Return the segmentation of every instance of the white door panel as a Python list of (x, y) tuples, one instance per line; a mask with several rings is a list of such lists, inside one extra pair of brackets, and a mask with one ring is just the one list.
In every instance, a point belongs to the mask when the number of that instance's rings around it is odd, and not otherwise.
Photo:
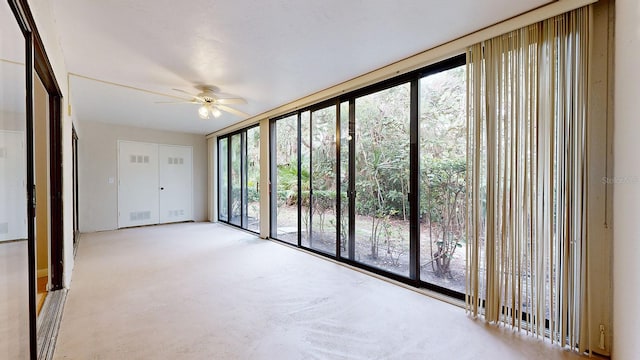
[(0, 241), (23, 239), (27, 239), (27, 210), (26, 177), (26, 157), (24, 143), (24, 133), (20, 132), (4, 131), (0, 130), (0, 179), (0, 218)]
[(125, 141), (118, 141), (118, 228), (126, 227), (185, 221), (193, 220), (192, 167), (192, 147), (185, 146), (163, 145)]
[(164, 223), (186, 221), (193, 220), (192, 212), (192, 148), (185, 146), (159, 145), (160, 213), (160, 222)]
[(119, 141), (118, 182), (118, 227), (125, 227), (155, 224), (159, 223), (159, 201), (158, 194), (159, 190), (158, 167), (158, 145), (154, 144), (125, 141)]

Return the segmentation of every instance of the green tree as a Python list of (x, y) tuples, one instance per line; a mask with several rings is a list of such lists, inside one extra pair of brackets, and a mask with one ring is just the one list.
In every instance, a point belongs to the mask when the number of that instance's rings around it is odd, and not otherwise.
[(370, 257), (375, 260), (380, 257), (380, 245), (387, 244), (387, 254), (392, 256), (393, 251), (403, 251), (402, 246), (403, 242), (397, 231), (392, 231), (391, 220), (395, 218), (406, 220), (408, 216), (408, 208), (407, 199), (409, 175), (409, 86), (405, 84), (360, 98), (356, 101), (356, 123), (357, 127), (356, 148), (356, 185), (357, 193), (356, 210), (357, 214), (369, 217), (371, 222), (369, 244), (370, 242)]
[(464, 67), (429, 76), (421, 81), (421, 92), (420, 96), (421, 112), (420, 126), (421, 130), (420, 150), (421, 154), (421, 212), (423, 220), (428, 222), (429, 262), (434, 273), (441, 277), (450, 276), (451, 262), (456, 251), (464, 242), (464, 215), (466, 180), (466, 96)]

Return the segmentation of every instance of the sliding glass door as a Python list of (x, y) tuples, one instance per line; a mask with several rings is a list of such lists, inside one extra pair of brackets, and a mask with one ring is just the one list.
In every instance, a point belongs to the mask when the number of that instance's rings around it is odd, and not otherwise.
[(466, 83), (465, 66), (463, 65), (423, 77), (419, 82), (420, 94), (420, 187), (420, 212), (422, 219), (420, 226), (420, 280), (461, 293), (465, 291), (465, 267), (466, 251), (465, 228), (466, 156)]
[(245, 181), (246, 187), (245, 200), (246, 228), (251, 231), (260, 232), (260, 142), (260, 127), (256, 126), (246, 130), (246, 152), (245, 171), (246, 177)]
[(355, 179), (355, 226), (355, 261), (401, 275), (409, 276), (410, 217), (408, 205), (410, 157), (409, 149), (410, 141), (410, 83), (405, 83), (355, 99), (355, 166), (353, 175)]
[(308, 140), (302, 143), (309, 143), (309, 180), (308, 217), (307, 223), (309, 236), (303, 246), (329, 254), (336, 254), (337, 219), (336, 206), (336, 137), (337, 107), (333, 105), (310, 112)]
[(336, 171), (339, 175), (339, 196), (336, 196), (336, 209), (338, 221), (336, 223), (339, 236), (339, 249), (338, 253), (339, 257), (347, 258), (353, 260), (355, 251), (351, 240), (350, 231), (353, 226), (350, 219), (354, 219), (354, 216), (350, 216), (350, 190), (351, 186), (349, 174), (350, 170), (349, 166), (350, 162), (350, 148), (353, 138), (352, 133), (354, 127), (350, 126), (351, 122), (350, 102), (342, 102), (339, 106), (339, 124), (338, 128), (339, 132), (336, 136), (339, 150), (338, 154), (337, 169)]
[(27, 87), (27, 78), (31, 82), (32, 69), (27, 68), (25, 37), (8, 3), (4, 1), (0, 6), (0, 71), (0, 141), (0, 221), (0, 359), (30, 359), (31, 349), (35, 349), (35, 338), (31, 338), (35, 333), (35, 272), (33, 232), (33, 218), (29, 216), (28, 184), (33, 184), (32, 151), (31, 130), (28, 125), (31, 120), (28, 115), (27, 94), (33, 90)]
[(332, 255), (336, 254), (337, 228), (336, 191), (337, 187), (336, 164), (337, 164), (336, 145), (337, 106), (332, 105), (304, 111), (273, 121), (271, 130), (272, 142), (272, 160), (271, 204), (275, 218), (272, 222), (271, 237), (286, 242)]
[(259, 161), (260, 148), (259, 127), (252, 127), (235, 133), (223, 136), (218, 138), (218, 220), (255, 232), (259, 232), (259, 176), (260, 172)]
[(228, 159), (229, 154), (228, 147), (229, 139), (225, 137), (218, 140), (218, 177), (219, 181), (218, 186), (218, 214), (219, 220), (225, 222), (229, 221), (229, 206), (228, 208), (229, 190), (228, 174), (229, 170)]
[(229, 158), (230, 172), (229, 180), (230, 186), (230, 198), (229, 202), (230, 214), (229, 222), (234, 225), (242, 226), (242, 194), (244, 189), (242, 182), (242, 161), (243, 163), (242, 149), (244, 142), (242, 138), (242, 134), (236, 134), (230, 137), (230, 154)]
[(299, 226), (298, 225), (299, 214), (298, 198), (299, 180), (298, 176), (299, 162), (298, 156), (299, 128), (298, 113), (273, 122), (271, 126), (271, 230), (271, 237), (288, 243), (298, 245)]
[(305, 248), (404, 282), (416, 284), (462, 298), (464, 289), (465, 252), (464, 223), (466, 164), (466, 94), (464, 56), (459, 56), (418, 71), (305, 108), (271, 121), (271, 237)]

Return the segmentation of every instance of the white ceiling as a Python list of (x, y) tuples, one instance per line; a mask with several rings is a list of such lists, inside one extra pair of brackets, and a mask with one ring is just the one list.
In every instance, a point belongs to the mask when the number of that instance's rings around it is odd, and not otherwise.
[(0, 130), (18, 130), (25, 126), (18, 127), (15, 122), (8, 120), (11, 118), (22, 117), (24, 120), (25, 106), (25, 97), (26, 91), (24, 57), (25, 59), (25, 42), (20, 29), (13, 14), (8, 6), (4, 5), (0, 7), (0, 123)]
[[(248, 104), (233, 106), (251, 115), (256, 115), (315, 92), (550, 2), (546, 0), (515, 1), (511, 0), (435, 0), (429, 1), (351, 0), (302, 1), (298, 0), (192, 0), (186, 1), (164, 0), (54, 0), (53, 7), (68, 71), (83, 76), (170, 95), (180, 95), (172, 87), (194, 92), (199, 84), (215, 85), (224, 93), (245, 98)], [(244, 119), (227, 113), (220, 118), (203, 121), (198, 118), (195, 105), (170, 105), (153, 103), (170, 98), (71, 75), (70, 98), (75, 116), (81, 121), (97, 121), (204, 134), (212, 132)]]

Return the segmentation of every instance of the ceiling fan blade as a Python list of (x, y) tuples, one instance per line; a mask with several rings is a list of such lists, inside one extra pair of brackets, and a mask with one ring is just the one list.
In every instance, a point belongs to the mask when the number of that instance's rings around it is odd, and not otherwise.
[(195, 96), (195, 95), (191, 93), (181, 89), (173, 88), (172, 89), (172, 90), (180, 92), (186, 94), (190, 96)]
[(221, 110), (225, 111), (238, 116), (243, 117), (249, 117), (250, 115), (239, 110), (223, 105), (221, 105), (217, 104), (216, 106)]
[(188, 95), (194, 99), (195, 99), (201, 102), (205, 102), (207, 101), (203, 98), (197, 95), (195, 95), (186, 91), (180, 89), (174, 88), (172, 90), (180, 92), (185, 94)]
[(239, 98), (217, 98), (215, 101), (216, 104), (245, 104), (247, 103), (245, 99)]
[(185, 100), (181, 101), (156, 101), (153, 103), (160, 104), (191, 104), (198, 103), (198, 102), (190, 100)]
[(222, 92), (220, 92), (216, 91), (215, 94), (217, 97), (222, 98), (236, 98), (238, 97), (237, 94), (233, 94)]

